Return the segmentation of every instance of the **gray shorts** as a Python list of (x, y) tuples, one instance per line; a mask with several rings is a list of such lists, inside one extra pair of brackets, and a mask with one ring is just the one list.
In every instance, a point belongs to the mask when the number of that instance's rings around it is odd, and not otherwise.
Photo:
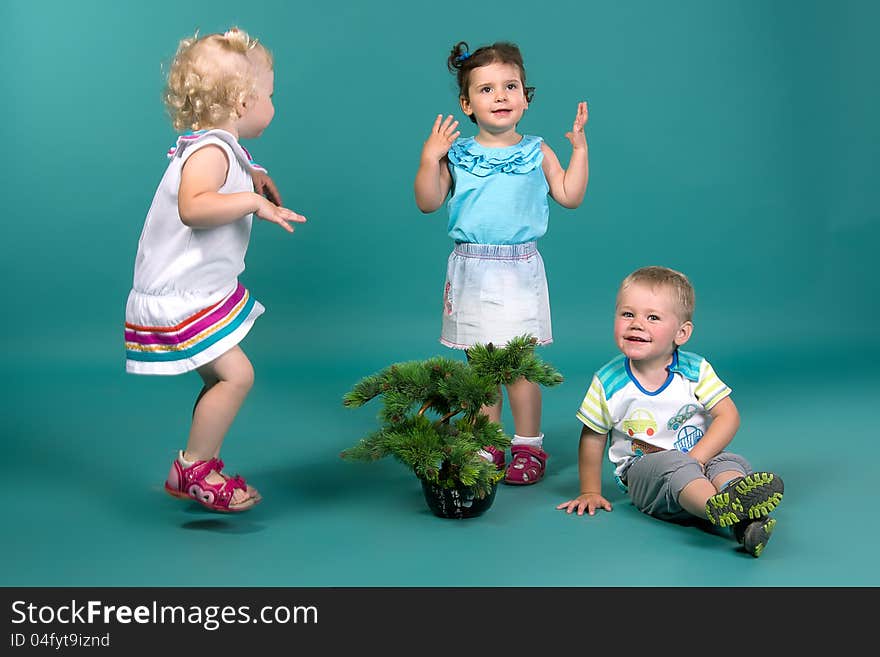
[(736, 454), (724, 451), (709, 460), (706, 464), (705, 475), (701, 469), (699, 463), (691, 457), (677, 450), (667, 450), (642, 456), (634, 460), (624, 473), (622, 480), (626, 484), (631, 501), (642, 512), (664, 520), (684, 519), (691, 517), (678, 503), (679, 494), (688, 484), (697, 479), (707, 478), (711, 480), (723, 471), (737, 471), (744, 475), (752, 473), (752, 468), (746, 459)]

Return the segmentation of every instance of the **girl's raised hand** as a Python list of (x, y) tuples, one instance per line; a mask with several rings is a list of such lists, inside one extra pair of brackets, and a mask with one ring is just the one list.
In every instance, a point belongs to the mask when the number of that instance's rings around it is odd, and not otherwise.
[(588, 111), (586, 102), (582, 101), (578, 104), (577, 113), (571, 131), (565, 134), (574, 149), (582, 148), (586, 148), (586, 141), (584, 131), (584, 127), (588, 119)]
[(444, 120), (442, 115), (438, 115), (434, 122), (431, 132), (423, 147), (422, 157), (436, 161), (438, 161), (446, 155), (455, 139), (460, 135), (460, 131), (456, 130), (458, 124), (457, 120), (453, 121), (452, 115), (448, 115)]
[(307, 221), (306, 217), (296, 213), (286, 208), (278, 206), (265, 198), (259, 196), (260, 200), (257, 211), (254, 213), (261, 219), (277, 224), (292, 234), (294, 229), (289, 222), (302, 223)]

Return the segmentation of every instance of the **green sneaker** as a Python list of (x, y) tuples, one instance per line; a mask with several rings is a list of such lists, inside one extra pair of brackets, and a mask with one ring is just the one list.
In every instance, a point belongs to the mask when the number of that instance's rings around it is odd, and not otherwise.
[(754, 472), (746, 476), (735, 479), (728, 484), (717, 494), (709, 498), (706, 505), (706, 516), (712, 524), (722, 527), (732, 526), (746, 519), (755, 520), (767, 515), (776, 508), (782, 499), (784, 488), (782, 479), (778, 475), (768, 472)]
[(734, 525), (733, 529), (734, 535), (739, 543), (742, 544), (745, 550), (754, 557), (759, 557), (766, 546), (775, 527), (777, 522), (775, 518), (766, 517), (761, 520), (757, 520), (749, 522), (742, 522)]

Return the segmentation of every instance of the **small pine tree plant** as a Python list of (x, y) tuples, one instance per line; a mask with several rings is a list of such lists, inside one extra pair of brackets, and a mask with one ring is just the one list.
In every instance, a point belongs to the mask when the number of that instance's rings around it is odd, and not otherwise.
[(496, 403), (499, 386), (523, 377), (539, 385), (552, 386), (563, 382), (563, 377), (554, 367), (544, 362), (534, 353), (536, 341), (532, 336), (524, 335), (511, 340), (503, 349), (491, 345), (476, 345), (467, 351), (467, 362), (441, 357), (397, 363), (362, 379), (343, 397), (343, 404), (350, 408), (359, 407), (380, 396), (383, 403), (379, 416), (383, 426), (340, 454), (343, 459), (372, 461), (391, 455), (412, 469), (421, 480), (447, 488), (470, 488), (478, 499), (490, 493), (504, 474), (478, 454), (480, 448), (490, 445), (503, 450), (510, 446), (510, 439), (499, 425), (480, 412), (481, 407)]

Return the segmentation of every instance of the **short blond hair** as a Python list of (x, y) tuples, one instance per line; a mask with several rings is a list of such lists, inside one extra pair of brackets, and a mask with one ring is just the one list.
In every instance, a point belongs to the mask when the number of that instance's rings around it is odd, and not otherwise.
[(170, 66), (163, 99), (174, 127), (177, 131), (207, 129), (238, 117), (238, 110), (246, 99), (254, 95), (260, 66), (274, 67), (272, 55), (264, 45), (236, 26), (222, 34), (212, 34), (201, 37), (196, 34), (181, 40)]
[(682, 321), (692, 321), (695, 305), (695, 290), (686, 275), (676, 270), (660, 266), (647, 266), (636, 270), (630, 274), (622, 281), (618, 291), (618, 299), (621, 292), (627, 287), (633, 284), (645, 284), (654, 287), (662, 287), (670, 290), (676, 309), (676, 313)]

